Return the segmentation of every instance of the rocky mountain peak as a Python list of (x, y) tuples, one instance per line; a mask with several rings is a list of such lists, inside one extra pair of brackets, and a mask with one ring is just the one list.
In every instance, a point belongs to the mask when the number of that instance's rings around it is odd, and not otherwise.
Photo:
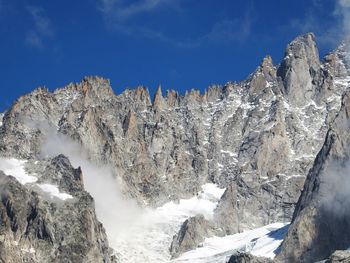
[(319, 54), (316, 42), (316, 36), (312, 33), (307, 33), (307, 34), (296, 37), (287, 47), (285, 51), (285, 56), (283, 62), (293, 62), (296, 60), (304, 60), (310, 68), (316, 69), (320, 66)]
[(350, 40), (344, 40), (334, 51), (328, 54), (325, 58), (325, 63), (328, 68), (332, 73), (334, 77), (343, 78), (349, 75), (350, 75)]
[(130, 100), (131, 100), (135, 103), (138, 103), (140, 106), (147, 107), (152, 105), (148, 88), (144, 86), (139, 86), (134, 89), (128, 89), (123, 92), (122, 95), (123, 96)]
[(98, 96), (111, 96), (115, 95), (110, 85), (110, 81), (109, 80), (102, 77), (96, 76), (87, 76), (83, 78), (81, 82), (77, 83), (72, 83), (67, 86), (67, 87), (56, 90), (56, 92), (60, 92), (62, 90), (66, 90), (79, 92), (85, 95), (89, 95), (92, 94)]
[(179, 103), (179, 95), (177, 91), (173, 90), (167, 90), (166, 100), (169, 106), (172, 107), (176, 107)]
[(320, 74), (320, 64), (319, 55), (315, 40), (315, 36), (312, 32), (307, 34), (303, 35), (296, 38), (287, 46), (284, 58), (280, 66), (277, 71), (277, 75), (282, 79), (284, 86), (283, 91), (288, 97), (288, 99), (292, 105), (300, 106), (305, 105), (307, 101), (317, 96), (314, 81), (315, 76)]
[(184, 99), (187, 103), (201, 103), (202, 101), (202, 97), (200, 93), (200, 90), (192, 89), (190, 91), (186, 90), (185, 94)]
[(271, 80), (276, 78), (277, 71), (275, 66), (273, 64), (272, 57), (268, 55), (263, 59), (261, 64), (260, 66), (263, 73), (266, 79)]
[(161, 85), (159, 85), (156, 91), (153, 102), (153, 108), (157, 109), (161, 109), (165, 106), (164, 105), (165, 102), (162, 94), (162, 90)]

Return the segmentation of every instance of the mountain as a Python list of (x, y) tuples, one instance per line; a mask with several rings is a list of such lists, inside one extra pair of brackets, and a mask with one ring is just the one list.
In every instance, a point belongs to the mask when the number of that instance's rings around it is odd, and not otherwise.
[[(326, 136), (324, 144), (317, 156), (311, 169), (308, 174), (303, 191), (294, 212), (293, 221), (282, 247), (281, 254), (277, 257), (283, 262), (308, 262), (325, 259), (336, 250), (350, 248), (350, 209), (349, 188), (350, 184), (349, 169), (350, 160), (349, 151), (349, 143), (350, 141), (349, 132), (350, 94), (347, 90), (343, 96), (341, 109), (337, 115), (336, 119), (332, 122)], [(350, 80), (347, 76), (346, 81)]]
[[(160, 86), (152, 101), (146, 87), (138, 87), (115, 95), (108, 80), (100, 77), (86, 77), (79, 83), (73, 83), (52, 92), (42, 87), (18, 99), (4, 114), (0, 130), (0, 169), (5, 173), (1, 174), (0, 189), (2, 201), (0, 238), (5, 241), (0, 248), (0, 261), (12, 262), (63, 262), (170, 262), (180, 262), (191, 255), (193, 262), (226, 262), (236, 250), (249, 251), (259, 256), (274, 256), (291, 220), (291, 225), (276, 260), (286, 261), (324, 259), (337, 249), (346, 249), (339, 223), (323, 232), (323, 228), (332, 222), (338, 222), (334, 218), (324, 219), (319, 202), (338, 200), (334, 192), (327, 198), (322, 197), (321, 185), (332, 186), (335, 180), (320, 179), (325, 163), (337, 163), (347, 150), (347, 97), (350, 80), (348, 44), (344, 43), (320, 61), (314, 34), (310, 33), (296, 38), (287, 46), (283, 60), (279, 65), (274, 65), (270, 56), (265, 57), (255, 71), (243, 81), (211, 86), (203, 94), (193, 89), (182, 96), (170, 89), (164, 97)], [(253, 230), (242, 244), (222, 249), (223, 240), (239, 240), (244, 230)], [(199, 259), (195, 251), (200, 246), (206, 249), (206, 245), (220, 247), (205, 259)], [(258, 244), (271, 245), (269, 250), (257, 249)], [(331, 244), (323, 242), (330, 234), (333, 238)], [(276, 242), (266, 241), (270, 235)], [(320, 223), (313, 222), (311, 218), (319, 219)], [(280, 222), (280, 230), (273, 226)], [(307, 232), (312, 225), (312, 235)], [(347, 219), (346, 214), (340, 221)]]

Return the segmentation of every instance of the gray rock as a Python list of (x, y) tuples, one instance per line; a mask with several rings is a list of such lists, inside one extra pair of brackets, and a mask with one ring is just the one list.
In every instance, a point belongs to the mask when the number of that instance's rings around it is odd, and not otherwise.
[(267, 258), (260, 257), (256, 257), (248, 253), (242, 252), (237, 252), (237, 253), (231, 256), (228, 262), (229, 263), (271, 263), (274, 261)]
[(221, 228), (225, 234), (232, 234), (241, 232), (247, 229), (252, 229), (261, 226), (270, 224), (274, 222), (289, 222), (294, 210), (294, 205), (297, 201), (297, 197), (302, 188), (304, 181), (302, 177), (291, 180), (286, 180), (283, 178), (270, 183), (257, 183), (253, 186), (248, 184), (241, 179), (237, 180), (235, 184), (230, 185), (225, 192), (215, 211), (215, 216), (214, 220), (217, 226)]
[(170, 252), (173, 258), (178, 256), (183, 253), (196, 248), (199, 244), (203, 242), (206, 237), (212, 236), (215, 232), (214, 225), (209, 221), (205, 219), (203, 215), (199, 215), (194, 217), (191, 217), (184, 222), (181, 227), (179, 231), (173, 238), (170, 248)]
[(292, 105), (304, 106), (311, 99), (315, 96), (315, 92), (316, 90), (313, 83), (314, 78), (320, 69), (319, 55), (315, 41), (315, 36), (311, 33), (299, 37), (292, 41), (288, 46), (286, 50), (285, 55), (277, 74), (282, 78), (284, 85), (284, 93), (287, 95), (289, 100)]
[(10, 263), (25, 262), (39, 263), (44, 262), (83, 262), (100, 263), (117, 262), (109, 248), (106, 235), (103, 227), (96, 217), (92, 198), (83, 188), (77, 175), (80, 169), (74, 169), (63, 155), (49, 161), (41, 174), (40, 180), (47, 176), (46, 172), (59, 174), (58, 179), (60, 190), (66, 190), (75, 197), (64, 201), (57, 198), (52, 198), (38, 189), (35, 184), (29, 185), (22, 185), (14, 177), (5, 175), (0, 170), (0, 191), (1, 195), (0, 212), (0, 262), (6, 262)]
[(2, 126), (2, 122), (4, 114), (2, 113), (0, 113), (0, 128)]
[(337, 250), (330, 256), (329, 260), (326, 261), (326, 263), (349, 263), (350, 261), (350, 251), (348, 250)]

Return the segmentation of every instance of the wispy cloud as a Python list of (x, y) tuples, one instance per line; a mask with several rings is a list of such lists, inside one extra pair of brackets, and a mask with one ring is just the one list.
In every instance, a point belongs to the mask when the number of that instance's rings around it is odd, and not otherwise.
[(345, 38), (349, 36), (350, 32), (350, 0), (338, 0), (334, 2), (334, 10), (330, 10), (330, 16), (333, 17), (333, 21), (330, 23), (326, 23), (323, 17), (319, 15), (321, 10), (326, 8), (323, 1), (319, 0), (313, 0), (310, 9), (306, 11), (304, 18), (300, 18), (291, 20), (287, 26), (296, 30), (300, 33), (312, 32), (316, 33), (319, 42), (325, 46), (332, 45), (332, 46), (336, 45)]
[(247, 40), (251, 34), (252, 30), (252, 23), (253, 21), (247, 13), (243, 18), (239, 19), (226, 19), (216, 22), (208, 32), (200, 36), (182, 40), (172, 40), (172, 44), (184, 48), (191, 48), (200, 46), (213, 44), (217, 45), (237, 43), (240, 44)]
[(248, 38), (251, 35), (253, 19), (249, 11), (242, 18), (238, 18), (231, 20), (223, 20), (215, 23), (210, 32), (205, 35), (199, 39), (202, 42), (206, 42), (221, 43), (225, 42), (229, 43), (236, 42), (242, 42)]
[(177, 1), (171, 0), (142, 0), (132, 3), (127, 4), (122, 0), (99, 0), (98, 7), (100, 11), (107, 17), (105, 18), (120, 21), (125, 21), (132, 18), (137, 15), (151, 12), (164, 7), (171, 6), (173, 7), (177, 5)]
[(44, 40), (48, 38), (52, 38), (55, 34), (51, 21), (43, 8), (35, 6), (29, 6), (26, 8), (33, 22), (32, 28), (27, 31), (26, 35), (25, 42), (29, 45), (36, 48), (43, 48), (44, 46)]
[(122, 0), (98, 0), (98, 9), (102, 14), (108, 26), (119, 32), (135, 37), (154, 39), (164, 42), (177, 47), (186, 48), (196, 47), (205, 44), (217, 44), (237, 42), (237, 43), (242, 42), (250, 36), (253, 21), (250, 8), (241, 18), (227, 18), (217, 21), (206, 33), (188, 38), (174, 38), (169, 33), (165, 33), (157, 29), (147, 26), (143, 24), (131, 23), (133, 19), (139, 16), (156, 12), (165, 9), (177, 10), (178, 11), (183, 10), (182, 1), (170, 0), (140, 0), (131, 4), (127, 4)]
[(337, 2), (337, 6), (335, 11), (334, 14), (340, 17), (341, 21), (341, 25), (342, 27), (341, 29), (343, 34), (350, 34), (350, 0), (338, 0)]

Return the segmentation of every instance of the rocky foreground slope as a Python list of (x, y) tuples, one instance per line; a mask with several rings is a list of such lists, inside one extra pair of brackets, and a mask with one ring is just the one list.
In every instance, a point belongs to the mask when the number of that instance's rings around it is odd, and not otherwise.
[[(6, 175), (0, 171), (0, 192), (1, 196), (0, 211), (0, 262), (8, 263), (29, 262), (88, 262), (92, 263), (103, 262), (116, 262), (109, 247), (104, 228), (101, 223), (97, 220), (92, 197), (83, 189), (82, 174), (80, 168), (74, 169), (67, 158), (61, 155), (48, 161), (24, 162), (17, 163), (16, 159), (8, 160), (0, 159), (0, 165), (6, 174), (14, 174), (14, 177)], [(33, 177), (26, 174), (25, 169), (32, 170)]]
[[(297, 259), (312, 260), (322, 250), (322, 256), (329, 256), (333, 249), (343, 249), (343, 243), (333, 243), (335, 247), (310, 249), (310, 244), (304, 237), (306, 232), (292, 232), (303, 226), (298, 221), (302, 214), (314, 210), (307, 208), (317, 197), (308, 190), (317, 180), (324, 159), (325, 145), (333, 138), (342, 138), (333, 132), (334, 127), (346, 127), (339, 124), (346, 102), (346, 92), (350, 85), (350, 69), (347, 44), (343, 44), (320, 61), (314, 35), (306, 34), (295, 39), (288, 45), (282, 63), (277, 66), (273, 64), (271, 57), (264, 58), (261, 64), (245, 81), (210, 87), (203, 95), (194, 89), (183, 96), (171, 90), (164, 97), (160, 87), (151, 101), (147, 88), (143, 87), (125, 91), (119, 95), (114, 94), (108, 80), (98, 77), (87, 77), (81, 83), (71, 84), (51, 92), (44, 88), (39, 88), (20, 98), (5, 113), (0, 130), (0, 155), (4, 158), (15, 158), (49, 163), (56, 158), (47, 152), (72, 154), (75, 143), (82, 147), (87, 159), (93, 163), (107, 165), (115, 176), (124, 195), (137, 201), (138, 205), (144, 207), (157, 207), (172, 201), (194, 197), (206, 183), (213, 183), (226, 190), (219, 201), (212, 218), (205, 218), (198, 215), (186, 220), (171, 243), (167, 244), (172, 258), (198, 246), (207, 236), (214, 235), (222, 236), (278, 222), (293, 222), (278, 258), (292, 262)], [(2, 226), (14, 219), (13, 213), (19, 213), (15, 221), (24, 220), (16, 232), (9, 222), (2, 235), (7, 241), (2, 249), (6, 252), (19, 258), (25, 257), (21, 251), (10, 246), (15, 242), (22, 248), (41, 241), (42, 235), (30, 236), (25, 229), (32, 223), (29, 211), (34, 203), (43, 203), (41, 216), (47, 227), (54, 229), (49, 239), (34, 249), (42, 252), (27, 262), (42, 262), (39, 255), (51, 255), (51, 259), (64, 251), (71, 261), (75, 255), (83, 262), (107, 262), (115, 260), (111, 255), (103, 228), (96, 218), (92, 201), (81, 185), (73, 190), (63, 184), (78, 184), (80, 179), (56, 179), (41, 166), (38, 172), (31, 170), (26, 168), (29, 174), (39, 174), (44, 183), (51, 183), (74, 197), (74, 205), (64, 200), (63, 206), (51, 201), (44, 203), (45, 197), (33, 182), (21, 185), (10, 179), (0, 181), (5, 188), (14, 185), (22, 192), (26, 192), (25, 205), (11, 212), (6, 198), (2, 196), (4, 206), (1, 219)], [(62, 240), (63, 232), (78, 236), (90, 242), (79, 245)], [(74, 226), (74, 219), (84, 223), (89, 221), (90, 236), (86, 238), (87, 230)], [(295, 210), (307, 174), (311, 167), (304, 191)], [(72, 213), (72, 222), (62, 217), (62, 213)], [(89, 215), (74, 214), (84, 207)], [(68, 143), (61, 149), (62, 140), (55, 140), (60, 136)], [(316, 229), (309, 238), (314, 241), (317, 233)], [(13, 199), (12, 205), (21, 201)], [(62, 248), (68, 242), (69, 249)], [(340, 143), (345, 151), (347, 145)], [(88, 255), (86, 260), (81, 254)]]

